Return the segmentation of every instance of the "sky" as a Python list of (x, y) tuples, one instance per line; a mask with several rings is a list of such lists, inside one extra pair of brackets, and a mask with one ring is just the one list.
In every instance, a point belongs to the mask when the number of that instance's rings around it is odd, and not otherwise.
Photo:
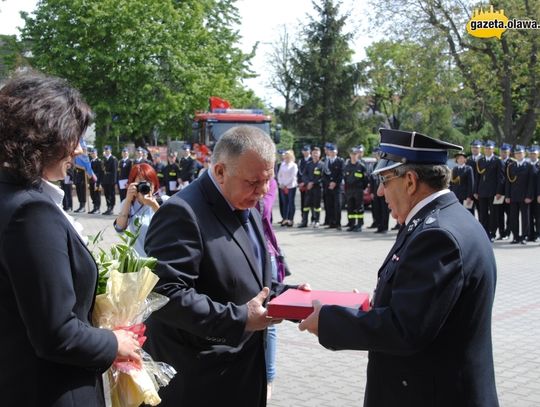
[[(266, 104), (274, 107), (283, 106), (284, 102), (281, 96), (267, 86), (270, 77), (271, 71), (267, 65), (268, 57), (272, 49), (272, 44), (276, 43), (285, 25), (291, 36), (302, 23), (306, 21), (306, 14), (314, 15), (312, 0), (237, 0), (236, 4), (239, 10), (242, 21), (239, 31), (242, 37), (241, 48), (246, 52), (250, 52), (255, 43), (259, 42), (256, 56), (252, 61), (252, 69), (259, 77), (245, 81), (245, 85), (253, 90)], [(359, 61), (365, 57), (364, 48), (374, 40), (366, 34), (369, 28), (365, 11), (368, 6), (368, 0), (342, 0), (341, 13), (350, 12), (349, 25), (346, 31), (355, 32), (355, 38), (351, 45), (355, 53), (354, 60)], [(19, 16), (19, 11), (32, 12), (37, 2), (36, 0), (7, 0), (0, 3), (0, 34), (18, 34), (17, 27), (21, 27), (23, 23)]]

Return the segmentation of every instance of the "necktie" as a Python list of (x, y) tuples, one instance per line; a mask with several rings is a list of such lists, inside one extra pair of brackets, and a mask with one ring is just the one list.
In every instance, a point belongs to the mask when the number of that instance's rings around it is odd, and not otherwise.
[(262, 262), (261, 249), (257, 240), (255, 232), (249, 220), (249, 209), (244, 210), (235, 210), (234, 212), (240, 222), (246, 233), (251, 243), (253, 253), (257, 261), (259, 267), (258, 272), (262, 274), (261, 272), (262, 268)]

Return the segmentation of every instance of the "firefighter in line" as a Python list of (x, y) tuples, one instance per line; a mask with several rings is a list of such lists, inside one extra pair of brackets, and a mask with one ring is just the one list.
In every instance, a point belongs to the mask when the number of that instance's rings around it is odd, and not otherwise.
[(306, 188), (306, 192), (304, 206), (302, 210), (302, 219), (301, 224), (297, 227), (304, 228), (308, 226), (309, 213), (311, 210), (311, 226), (315, 228), (319, 227), (321, 209), (322, 187), (322, 178), (324, 170), (324, 165), (322, 161), (320, 161), (321, 151), (319, 147), (314, 147), (311, 151), (311, 161), (307, 163), (301, 180), (304, 184)]
[(90, 160), (90, 164), (93, 171), (96, 176), (95, 181), (93, 178), (89, 180), (89, 189), (90, 199), (92, 200), (93, 208), (89, 213), (92, 214), (100, 214), (101, 196), (101, 182), (103, 175), (103, 165), (97, 154), (97, 150), (96, 148), (89, 149)]
[(343, 178), (343, 172), (344, 160), (336, 154), (338, 154), (337, 146), (332, 143), (327, 143), (325, 146), (327, 154), (324, 163), (323, 181), (325, 205), (325, 223), (328, 229), (334, 229), (341, 230), (341, 185)]
[(300, 193), (301, 212), (303, 215), (305, 205), (306, 185), (302, 181), (303, 175), (306, 169), (307, 164), (311, 161), (311, 145), (304, 145), (302, 148), (302, 157), (298, 160), (297, 165), (298, 169), (297, 178), (297, 182)]
[(347, 231), (361, 232), (364, 222), (364, 212), (363, 193), (368, 184), (369, 180), (366, 167), (360, 159), (360, 154), (363, 150), (363, 146), (357, 146), (350, 149), (350, 158), (345, 165), (343, 171), (343, 176), (345, 184), (345, 195), (348, 219)]

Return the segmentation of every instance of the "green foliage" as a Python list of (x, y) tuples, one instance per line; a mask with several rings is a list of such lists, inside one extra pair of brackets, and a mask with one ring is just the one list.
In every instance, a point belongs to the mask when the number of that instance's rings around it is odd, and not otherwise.
[(95, 259), (98, 266), (98, 271), (99, 275), (98, 279), (97, 294), (102, 294), (105, 292), (108, 278), (112, 270), (116, 270), (123, 273), (139, 272), (143, 267), (147, 267), (152, 271), (157, 263), (157, 259), (150, 257), (142, 257), (135, 251), (134, 246), (140, 234), (140, 224), (135, 234), (127, 230), (119, 236), (123, 243), (112, 245), (108, 252), (101, 248), (96, 248), (99, 242), (101, 242), (103, 237), (103, 231), (101, 231), (94, 237), (89, 238), (90, 244), (93, 249)]
[[(426, 44), (426, 39), (437, 38), (445, 43), (444, 54), (452, 57), (448, 68), (459, 73), (462, 79), (459, 92), (468, 98), (459, 110), (453, 101), (453, 123), (461, 125), (464, 132), (474, 133), (485, 127), (485, 120), (490, 123), (492, 132), (488, 137), (499, 142), (527, 144), (539, 136), (538, 118), (540, 105), (540, 67), (538, 63), (538, 55), (540, 47), (540, 36), (537, 30), (507, 30), (500, 39), (481, 39), (470, 36), (465, 29), (466, 23), (475, 8), (486, 7), (485, 3), (462, 3), (449, 0), (372, 0), (374, 23), (387, 35), (391, 33), (391, 39), (412, 41), (418, 44)], [(489, 2), (497, 10), (503, 9), (508, 18), (540, 20), (540, 0), (502, 0)]]
[(281, 132), (280, 143), (275, 147), (278, 149), (288, 150), (294, 148), (296, 138), (294, 134), (294, 133), (289, 130), (285, 129), (282, 129)]
[(339, 5), (334, 4), (334, 0), (321, 0), (312, 2), (318, 18), (311, 17), (303, 29), (299, 46), (293, 48), (292, 69), (295, 84), (294, 95), (294, 103), (298, 107), (291, 120), (297, 134), (311, 139), (316, 143), (322, 144), (328, 140), (334, 141), (338, 138), (354, 131), (355, 116), (354, 89), (358, 77), (355, 65), (351, 64), (352, 52), (349, 43), (352, 39), (352, 34), (343, 32), (348, 15), (341, 16), (339, 12)]
[(196, 110), (206, 109), (209, 95), (218, 95), (228, 98), (234, 103), (254, 100), (253, 94), (241, 88), (240, 81), (252, 74), (248, 68), (251, 55), (244, 54), (238, 47), (239, 36), (234, 26), (239, 22), (234, 0), (187, 0), (181, 2), (170, 0), (54, 0), (39, 2), (34, 16), (25, 15), (26, 24), (22, 37), (31, 44), (33, 66), (48, 73), (66, 78), (81, 91), (96, 113), (96, 128), (100, 145), (122, 136), (130, 140), (150, 135), (156, 127), (162, 138), (182, 136), (190, 130), (188, 117)]
[(19, 67), (27, 65), (26, 60), (23, 55), (23, 48), (22, 43), (18, 41), (15, 35), (0, 35), (0, 80), (9, 76), (11, 72), (15, 71)]

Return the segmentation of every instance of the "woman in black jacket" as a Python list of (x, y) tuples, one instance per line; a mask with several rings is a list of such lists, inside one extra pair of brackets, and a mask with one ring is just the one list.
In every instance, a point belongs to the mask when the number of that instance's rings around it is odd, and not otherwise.
[(75, 156), (82, 153), (80, 141), (90, 122), (91, 111), (78, 92), (72, 89), (62, 80), (34, 74), (24, 74), (7, 81), (0, 91), (0, 218), (0, 317), (3, 327), (0, 337), (0, 404), (7, 406), (104, 406), (101, 375), (118, 357), (140, 363), (137, 340), (131, 332), (95, 328), (91, 322), (98, 272), (93, 257), (61, 206), (63, 191), (53, 183), (64, 178), (69, 164)]

